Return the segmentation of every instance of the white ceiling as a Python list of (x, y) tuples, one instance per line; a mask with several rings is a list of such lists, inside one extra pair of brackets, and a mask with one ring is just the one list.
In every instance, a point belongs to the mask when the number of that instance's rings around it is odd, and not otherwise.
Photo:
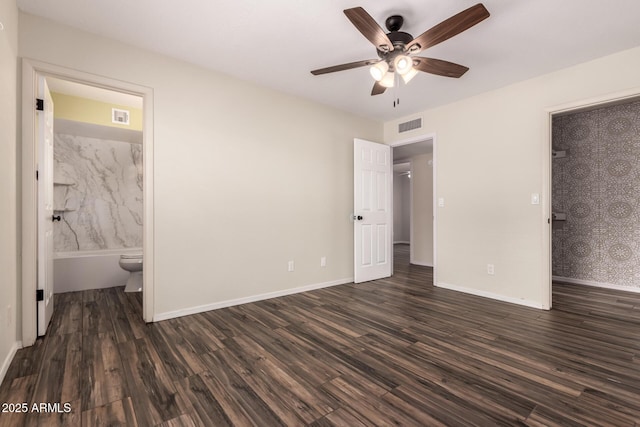
[[(640, 32), (637, 21), (640, 14), (640, 0), (487, 0), (483, 2), (492, 17), (455, 37), (420, 54), (469, 66), (471, 70), (459, 79), (420, 74), (408, 85), (375, 97), (369, 96), (373, 82), (366, 67), (320, 76), (311, 76), (310, 70), (353, 61), (376, 58), (375, 49), (353, 26), (343, 14), (343, 9), (362, 5), (382, 27), (387, 16), (398, 13), (405, 17), (404, 30), (415, 37), (432, 26), (478, 2), (474, 0), (403, 0), (387, 1), (361, 0), (308, 1), (298, 0), (180, 0), (121, 0), (99, 1), (75, 0), (16, 0), (21, 10), (91, 32), (174, 57), (373, 119), (389, 120), (447, 103), (525, 79), (640, 45)], [(400, 106), (393, 107), (394, 98), (400, 98)]]

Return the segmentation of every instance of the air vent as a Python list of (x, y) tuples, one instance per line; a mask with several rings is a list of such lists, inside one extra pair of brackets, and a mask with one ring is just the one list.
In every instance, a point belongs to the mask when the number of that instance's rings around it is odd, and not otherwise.
[(130, 112), (127, 110), (112, 108), (112, 123), (120, 124), (125, 125), (129, 125), (130, 123)]
[(422, 127), (422, 118), (418, 118), (413, 120), (398, 124), (398, 132), (401, 133), (416, 129), (418, 129)]

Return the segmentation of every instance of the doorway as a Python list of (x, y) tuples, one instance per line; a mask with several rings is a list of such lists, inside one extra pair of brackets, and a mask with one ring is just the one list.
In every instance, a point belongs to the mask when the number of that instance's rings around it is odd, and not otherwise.
[[(425, 135), (396, 142), (388, 145), (354, 138), (354, 211), (351, 218), (354, 222), (354, 282), (358, 283), (393, 275), (393, 255), (396, 251), (394, 243), (407, 245), (410, 263), (434, 268), (433, 283), (437, 284), (435, 275), (436, 219), (433, 199), (435, 192), (435, 135)], [(401, 190), (394, 190), (394, 186), (401, 183), (403, 178), (415, 194), (408, 203), (410, 207), (406, 208), (409, 225), (404, 227), (397, 225), (393, 206), (402, 203), (397, 200)], [(410, 230), (405, 240), (398, 241), (399, 228), (406, 228)], [(394, 164), (409, 163), (409, 170), (399, 173), (398, 168)], [(409, 180), (412, 173), (414, 184), (409, 184)]]
[[(53, 182), (53, 210), (56, 221), (53, 225), (53, 278), (54, 294), (115, 287), (125, 284), (132, 278), (128, 291), (141, 292), (141, 283), (134, 283), (143, 273), (131, 274), (121, 267), (121, 258), (127, 257), (127, 262), (138, 269), (142, 269), (143, 191), (143, 144), (142, 121), (143, 113), (141, 97), (47, 76), (45, 80), (51, 93), (54, 115)], [(134, 300), (139, 300), (142, 294), (138, 294)], [(141, 311), (136, 313), (142, 319)]]
[[(436, 137), (432, 134), (414, 137), (391, 144), (394, 168), (394, 194), (393, 198), (394, 210), (394, 245), (401, 251), (408, 251), (408, 260), (410, 264), (433, 267), (433, 283), (437, 285), (436, 272), (437, 263), (436, 248), (436, 224), (437, 220), (435, 206), (436, 170)], [(401, 220), (395, 217), (402, 214)], [(398, 204), (403, 205), (398, 209)], [(398, 190), (402, 195), (398, 195)]]
[(33, 345), (37, 335), (36, 319), (37, 303), (33, 296), (37, 292), (39, 258), (37, 253), (38, 239), (38, 196), (36, 175), (38, 170), (37, 117), (34, 101), (39, 86), (38, 81), (47, 79), (83, 85), (87, 88), (94, 88), (141, 98), (144, 112), (142, 119), (142, 207), (142, 236), (141, 241), (144, 254), (143, 309), (142, 317), (148, 322), (153, 321), (153, 147), (153, 91), (148, 88), (39, 62), (23, 59), (22, 115), (23, 119), (22, 134), (22, 193), (23, 199), (22, 210), (22, 341), (24, 346)]
[[(553, 181), (554, 171), (557, 162), (571, 160), (571, 148), (562, 141), (554, 140), (554, 119), (576, 114), (585, 114), (605, 108), (618, 106), (640, 101), (640, 93), (635, 89), (547, 109), (547, 143), (544, 147), (543, 181), (546, 194), (543, 198), (543, 221), (550, 226), (543, 231), (543, 247), (546, 253), (543, 268), (546, 278), (542, 288), (543, 308), (548, 309), (552, 307), (553, 280), (584, 285), (592, 285), (620, 289), (617, 285), (596, 280), (566, 277), (571, 274), (572, 267), (553, 259), (554, 252), (568, 250), (580, 259), (586, 260), (593, 255), (602, 260), (607, 257), (623, 262), (627, 262), (630, 254), (631, 258), (638, 257), (628, 251), (628, 245), (621, 245), (610, 239), (605, 238), (604, 225), (599, 221), (592, 223), (592, 229), (601, 235), (598, 243), (589, 242), (585, 239), (571, 243), (561, 242), (554, 238), (554, 234), (563, 233), (570, 227), (579, 226), (579, 222), (595, 213), (597, 218), (601, 218), (603, 213), (593, 212), (593, 206), (578, 200), (573, 203), (560, 203), (553, 197), (568, 191), (559, 187), (559, 183)], [(604, 182), (602, 168), (608, 169), (607, 174), (620, 175), (619, 178), (627, 174), (627, 166), (632, 164), (625, 161), (633, 157), (608, 146), (595, 149), (607, 156), (613, 155), (618, 158), (599, 159), (599, 164), (590, 166), (585, 161), (565, 172), (577, 179), (599, 176), (595, 182), (598, 189)], [(605, 215), (622, 218), (627, 216), (626, 201), (612, 199), (605, 203), (598, 202), (597, 210), (606, 210)], [(593, 136), (590, 129), (580, 126), (574, 126), (566, 129), (573, 140), (585, 140)], [(608, 121), (606, 132), (625, 133), (629, 128), (619, 116)], [(617, 269), (614, 262), (600, 265), (598, 274)], [(615, 196), (619, 186), (615, 184), (610, 190), (605, 189), (599, 192), (608, 197), (610, 193)], [(578, 147), (578, 152), (574, 149), (574, 159), (578, 157), (588, 158), (583, 147)], [(625, 286), (626, 290), (638, 291)], [(632, 127), (637, 130), (637, 121)], [(598, 142), (603, 138), (597, 136)]]
[(433, 208), (433, 143), (431, 139), (393, 147), (394, 183), (394, 245), (409, 244), (409, 259), (411, 264), (433, 267), (434, 263), (433, 250), (434, 246), (433, 231), (434, 227)]
[(637, 211), (640, 201), (640, 167), (636, 159), (640, 158), (640, 150), (635, 143), (640, 133), (637, 127), (640, 117), (640, 101), (632, 99), (624, 102), (607, 103), (552, 115), (552, 205), (552, 281), (636, 292), (640, 292), (639, 242), (636, 231), (640, 226), (640, 217)]

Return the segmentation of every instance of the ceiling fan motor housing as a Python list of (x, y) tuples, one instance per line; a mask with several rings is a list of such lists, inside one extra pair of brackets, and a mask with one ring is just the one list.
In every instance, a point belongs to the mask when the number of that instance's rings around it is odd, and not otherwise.
[(393, 60), (398, 55), (404, 52), (406, 45), (413, 41), (413, 36), (405, 32), (399, 31), (404, 22), (404, 18), (400, 15), (393, 15), (386, 18), (385, 25), (389, 32), (387, 35), (393, 46), (393, 51), (389, 51), (385, 48), (381, 49), (377, 48), (378, 56), (383, 59)]
[(405, 32), (397, 31), (393, 31), (387, 34), (388, 38), (392, 42), (394, 49), (391, 51), (377, 49), (377, 53), (380, 58), (390, 61), (392, 63), (396, 56), (406, 54), (405, 49), (406, 45), (413, 41), (413, 36)]
[(400, 31), (393, 31), (395, 32), (388, 33), (388, 37), (394, 46), (394, 48), (399, 47), (405, 48), (403, 47), (408, 44), (413, 40), (413, 36), (408, 33)]

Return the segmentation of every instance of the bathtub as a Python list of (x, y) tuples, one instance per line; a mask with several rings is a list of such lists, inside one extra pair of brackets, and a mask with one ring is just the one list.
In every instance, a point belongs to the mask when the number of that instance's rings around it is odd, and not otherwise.
[(121, 254), (141, 253), (143, 248), (129, 248), (125, 249), (102, 250), (92, 251), (64, 252), (54, 253), (54, 276), (53, 285), (54, 293), (60, 293), (85, 290), (124, 286), (129, 276), (128, 272), (120, 268), (118, 262)]

